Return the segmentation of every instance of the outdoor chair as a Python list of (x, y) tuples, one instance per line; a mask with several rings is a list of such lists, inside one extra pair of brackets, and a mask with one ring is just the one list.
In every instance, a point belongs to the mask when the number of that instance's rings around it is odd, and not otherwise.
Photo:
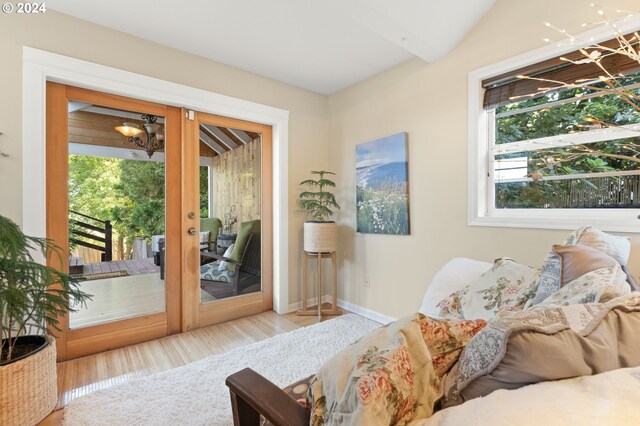
[[(214, 259), (216, 261), (201, 265), (201, 287), (213, 296), (220, 295), (224, 297), (237, 295), (252, 285), (260, 283), (261, 256), (260, 220), (242, 222), (231, 257), (225, 257), (214, 252), (203, 252), (202, 257)], [(222, 261), (227, 262), (226, 267), (220, 267)]]
[[(217, 238), (219, 230), (222, 226), (222, 221), (218, 218), (200, 218), (200, 240), (201, 250), (210, 251), (215, 251), (217, 242)], [(152, 250), (155, 264), (160, 267), (161, 279), (164, 279), (164, 259), (165, 239), (164, 235), (152, 236)], [(209, 232), (208, 236), (206, 240), (203, 237), (205, 232)]]

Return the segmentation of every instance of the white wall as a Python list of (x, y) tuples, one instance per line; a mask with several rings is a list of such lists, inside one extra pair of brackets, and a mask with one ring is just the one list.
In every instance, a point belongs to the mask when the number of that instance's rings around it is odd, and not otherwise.
[[(329, 98), (330, 125), (329, 129), (330, 169), (339, 174), (339, 197), (344, 205), (338, 216), (340, 231), (341, 298), (381, 313), (397, 317), (416, 311), (426, 287), (439, 267), (451, 257), (464, 256), (489, 261), (506, 255), (529, 265), (540, 266), (552, 243), (560, 243), (570, 231), (471, 227), (467, 225), (467, 75), (471, 71), (544, 45), (543, 37), (562, 38), (542, 25), (546, 20), (575, 33), (582, 31), (580, 24), (598, 18), (587, 2), (578, 0), (499, 0), (477, 26), (451, 54), (436, 63), (429, 65), (415, 58)], [(402, 131), (408, 132), (409, 146), (410, 210), (411, 236), (355, 234), (355, 145)], [(631, 268), (637, 277), (640, 270), (640, 238), (633, 234)], [(637, 8), (637, 1), (616, 1), (618, 7)], [(371, 276), (371, 288), (365, 288), (364, 279)]]
[[(199, 57), (182, 52), (84, 21), (48, 10), (44, 15), (25, 16), (0, 14), (0, 133), (0, 150), (11, 155), (9, 159), (0, 158), (0, 213), (20, 223), (22, 215), (22, 47), (28, 46), (222, 94), (256, 102), (290, 111), (289, 122), (289, 193), (296, 194), (297, 183), (305, 177), (309, 168), (326, 167), (328, 160), (326, 142), (328, 137), (327, 98), (323, 96)], [(298, 299), (299, 261), (298, 247), (302, 246), (300, 232), (305, 217), (295, 211), (295, 199), (290, 196), (289, 246), (290, 300), (294, 301)]]

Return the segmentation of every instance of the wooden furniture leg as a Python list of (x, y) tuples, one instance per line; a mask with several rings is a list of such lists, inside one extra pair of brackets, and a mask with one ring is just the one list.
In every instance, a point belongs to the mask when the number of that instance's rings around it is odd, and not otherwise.
[(333, 252), (331, 256), (332, 260), (333, 276), (332, 295), (333, 293), (332, 307), (332, 311), (336, 311), (338, 310), (337, 305), (337, 261), (336, 252)]
[(322, 315), (322, 261), (321, 263), (322, 257), (322, 253), (318, 252), (317, 255), (317, 308), (318, 318), (321, 319)]
[(307, 288), (306, 290), (307, 284), (307, 252), (303, 250), (302, 253), (302, 290), (301, 294), (302, 300), (302, 307), (301, 311), (305, 312), (308, 308), (307, 307)]

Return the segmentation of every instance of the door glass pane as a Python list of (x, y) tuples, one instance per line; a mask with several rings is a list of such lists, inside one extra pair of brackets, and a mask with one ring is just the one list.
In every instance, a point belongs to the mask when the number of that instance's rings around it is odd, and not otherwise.
[(261, 291), (261, 146), (261, 135), (247, 131), (199, 122), (200, 184), (200, 264), (199, 279), (201, 304), (227, 298)]
[[(163, 266), (165, 218), (165, 187), (164, 118), (77, 102), (69, 102), (69, 216), (70, 274), (80, 280), (82, 290), (94, 296), (85, 307), (74, 306), (79, 311), (70, 313), (69, 328), (74, 329), (165, 311), (165, 287)], [(151, 137), (157, 149), (150, 154), (135, 143), (144, 144)]]

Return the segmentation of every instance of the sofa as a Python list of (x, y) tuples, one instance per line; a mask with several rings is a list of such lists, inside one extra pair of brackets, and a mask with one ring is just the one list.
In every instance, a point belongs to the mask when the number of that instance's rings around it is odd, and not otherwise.
[(420, 311), (371, 332), (327, 361), (316, 374), (290, 386), (309, 389), (303, 399), (279, 388), (248, 367), (228, 377), (226, 383), (230, 390), (235, 426), (257, 424), (261, 416), (273, 425), (334, 424), (402, 424), (433, 426), (468, 424), (640, 424), (640, 354), (637, 337), (640, 333), (640, 288), (626, 267), (630, 251), (629, 239), (603, 233), (591, 227), (577, 229), (562, 245), (553, 246), (541, 268), (533, 268), (508, 258), (497, 259), (492, 263), (456, 257), (445, 264), (428, 287)]

